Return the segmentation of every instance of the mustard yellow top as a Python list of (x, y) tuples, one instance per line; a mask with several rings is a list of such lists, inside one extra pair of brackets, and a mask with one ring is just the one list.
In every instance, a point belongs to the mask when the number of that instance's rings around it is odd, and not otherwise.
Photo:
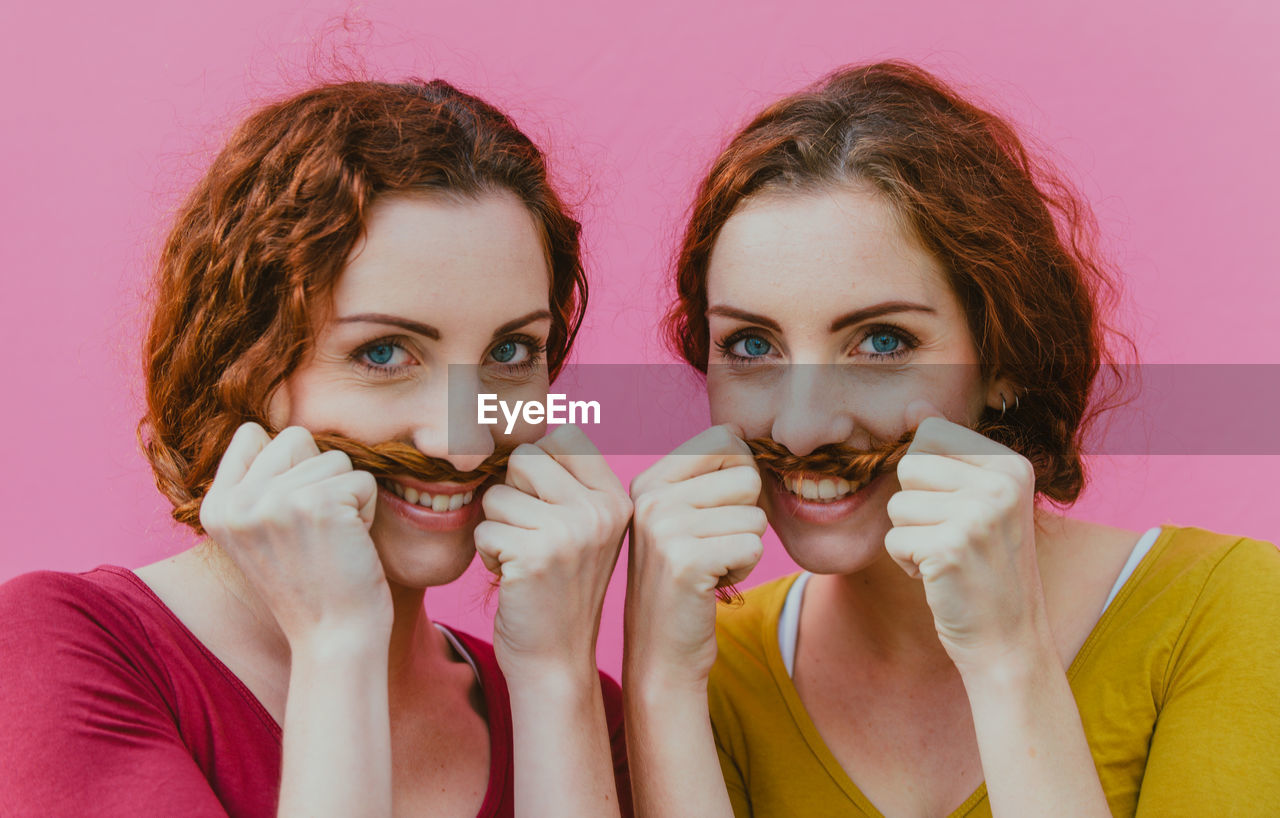
[[(1193, 528), (1167, 526), (1099, 620), (1066, 672), (1113, 816), (1173, 816), (1280, 816), (1280, 552), (1270, 543)], [(742, 606), (720, 606), (717, 619), (718, 659), (709, 678), (710, 713), (723, 772), (736, 816), (881, 816), (842, 769), (812, 723), (785, 668), (777, 638), (779, 616), (788, 590), (798, 575), (790, 575), (750, 590)], [(991, 816), (984, 783), (948, 818)]]

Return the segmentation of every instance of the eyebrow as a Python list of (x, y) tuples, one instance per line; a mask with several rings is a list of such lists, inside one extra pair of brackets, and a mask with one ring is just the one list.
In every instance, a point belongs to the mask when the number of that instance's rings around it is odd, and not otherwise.
[(373, 313), (364, 313), (355, 315), (335, 318), (337, 323), (373, 323), (394, 326), (423, 336), (433, 340), (439, 340), (440, 334), (438, 329), (429, 325), (389, 314)]
[[(835, 333), (846, 327), (888, 314), (902, 312), (923, 312), (932, 314), (937, 313), (935, 309), (926, 305), (904, 301), (890, 301), (870, 306), (842, 315), (831, 322), (828, 332)], [(777, 332), (781, 332), (781, 327), (777, 322), (765, 316), (728, 306), (716, 305), (707, 309), (707, 315), (717, 315), (756, 324)]]
[[(398, 327), (433, 340), (440, 340), (441, 332), (433, 326), (394, 315), (378, 313), (363, 313), (336, 318), (336, 323), (374, 323)], [(497, 338), (534, 321), (552, 317), (548, 310), (543, 309), (534, 311), (503, 324), (494, 331), (493, 338)]]
[(926, 305), (913, 302), (899, 301), (891, 301), (874, 305), (848, 313), (832, 321), (828, 331), (834, 333), (852, 325), (888, 314), (903, 312), (922, 312), (932, 314), (936, 313), (935, 309)]
[(492, 336), (494, 340), (521, 327), (538, 320), (549, 319), (552, 317), (550, 311), (545, 309), (539, 309), (531, 312), (525, 315), (507, 322), (497, 328), (494, 332)]

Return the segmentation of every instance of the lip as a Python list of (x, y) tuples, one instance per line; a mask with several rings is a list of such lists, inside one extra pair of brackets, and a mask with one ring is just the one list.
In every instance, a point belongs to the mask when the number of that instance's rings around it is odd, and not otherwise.
[[(481, 511), (480, 495), (482, 491), (478, 482), (474, 487), (477, 495), (468, 503), (455, 510), (437, 512), (398, 497), (394, 492), (386, 488), (379, 481), (378, 488), (379, 502), (395, 515), (416, 528), (426, 531), (447, 531), (459, 529), (474, 522), (479, 518)], [(457, 484), (438, 484), (447, 486)], [(443, 491), (438, 493), (451, 493)]]
[(830, 502), (816, 502), (807, 500), (788, 491), (777, 475), (770, 470), (764, 470), (774, 507), (796, 520), (816, 524), (827, 524), (839, 521), (851, 516), (866, 503), (882, 482), (889, 472), (882, 473), (854, 492), (838, 500)]

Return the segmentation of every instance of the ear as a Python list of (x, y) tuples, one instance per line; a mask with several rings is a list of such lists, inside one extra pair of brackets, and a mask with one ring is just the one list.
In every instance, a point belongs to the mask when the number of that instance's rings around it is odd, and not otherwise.
[(996, 410), (1012, 411), (1015, 405), (1017, 391), (1012, 381), (1003, 377), (995, 377), (988, 386), (985, 403), (987, 407)]
[(292, 402), (287, 381), (276, 387), (269, 399), (267, 409), (267, 415), (268, 421), (272, 427), (273, 433), (277, 433), (290, 425), (289, 421), (291, 417)]

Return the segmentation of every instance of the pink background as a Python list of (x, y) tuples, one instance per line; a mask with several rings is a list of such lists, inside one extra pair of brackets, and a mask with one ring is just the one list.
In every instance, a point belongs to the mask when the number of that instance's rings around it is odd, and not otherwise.
[[(1013, 117), (1065, 166), (1094, 205), (1127, 289), (1126, 321), (1148, 363), (1280, 363), (1275, 190), (1280, 189), (1280, 6), (1265, 0), (1208, 8), (1205, 3), (1096, 0), (1031, 7), (1025, 2), (854, 3), (805, 0), (766, 4), (690, 2), (433, 3), (377, 1), (360, 4), (345, 31), (335, 23), (348, 7), (342, 3), (260, 0), (197, 4), (136, 1), (108, 4), (10, 3), (0, 41), (3, 127), (0, 131), (0, 247), (4, 454), (0, 580), (33, 569), (83, 570), (103, 562), (139, 566), (191, 545), (190, 536), (172, 525), (132, 435), (140, 410), (137, 354), (144, 286), (172, 209), (232, 124), (256, 101), (307, 83), (310, 69), (335, 53), (349, 63), (357, 53), (375, 76), (442, 76), (503, 106), (550, 151), (564, 184), (583, 205), (593, 290), (588, 324), (576, 349), (582, 363), (665, 361), (652, 328), (662, 308), (673, 245), (696, 179), (730, 130), (761, 105), (842, 63), (887, 57), (911, 58), (963, 84)], [(1276, 540), (1280, 535), (1275, 476), (1280, 456), (1096, 458), (1093, 486), (1075, 512), (1082, 517), (1138, 529), (1167, 521)], [(427, 595), (432, 616), (487, 636), (492, 612), (483, 601), (484, 574), (477, 563), (465, 580)], [(620, 565), (601, 630), (601, 666), (618, 671), (623, 572)], [(752, 583), (793, 569), (774, 541)], [(652, 457), (617, 457), (613, 462), (626, 481)]]

